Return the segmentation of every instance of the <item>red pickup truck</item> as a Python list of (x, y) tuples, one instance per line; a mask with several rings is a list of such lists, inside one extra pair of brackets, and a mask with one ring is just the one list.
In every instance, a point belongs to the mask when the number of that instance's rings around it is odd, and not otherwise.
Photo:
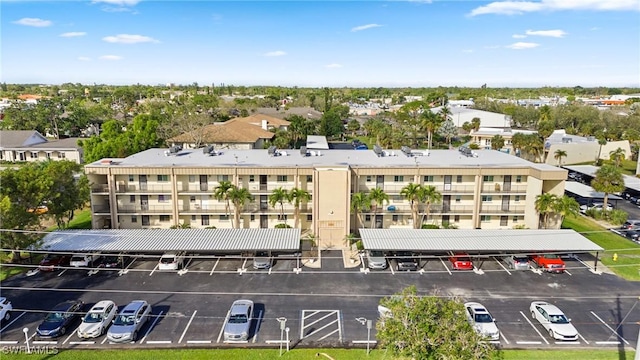
[(561, 259), (559, 255), (553, 254), (539, 254), (531, 256), (532, 261), (540, 268), (541, 268), (545, 271), (555, 273), (563, 273), (565, 270), (565, 262)]

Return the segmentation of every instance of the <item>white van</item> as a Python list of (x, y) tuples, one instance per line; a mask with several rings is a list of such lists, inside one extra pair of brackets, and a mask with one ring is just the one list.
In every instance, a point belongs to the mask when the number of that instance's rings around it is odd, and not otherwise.
[(160, 257), (158, 266), (158, 270), (177, 270), (181, 269), (184, 265), (184, 253), (180, 252), (167, 252)]

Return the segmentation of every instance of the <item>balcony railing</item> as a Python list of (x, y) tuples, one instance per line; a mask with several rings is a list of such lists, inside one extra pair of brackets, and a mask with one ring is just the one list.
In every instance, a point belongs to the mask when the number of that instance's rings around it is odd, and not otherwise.
[(524, 205), (511, 205), (511, 203), (508, 207), (500, 205), (482, 205), (480, 212), (484, 214), (489, 213), (506, 213), (504, 214), (524, 213), (526, 208)]
[(108, 214), (110, 213), (110, 209), (109, 205), (93, 205), (92, 208), (92, 213), (101, 213)]
[(514, 184), (505, 187), (504, 184), (498, 183), (492, 184), (484, 184), (482, 187), (482, 192), (485, 193), (526, 193), (527, 189), (527, 185), (519, 184), (518, 185)]
[(164, 185), (150, 184), (145, 185), (147, 186), (141, 185), (118, 185), (116, 189), (117, 193), (171, 193), (173, 187), (169, 184)]
[(171, 214), (173, 210), (172, 205), (142, 205), (139, 204), (135, 205), (122, 205), (118, 206), (118, 213), (154, 213)]
[(94, 193), (109, 193), (109, 188), (108, 184), (96, 184), (91, 186), (91, 192)]
[[(226, 211), (224, 204), (214, 204), (216, 205), (208, 204), (200, 204), (188, 203), (180, 208), (180, 212), (209, 213), (224, 214)], [(275, 214), (280, 213), (281, 210), (279, 206), (275, 208), (269, 205), (265, 206), (262, 204), (255, 202), (253, 203), (245, 204), (242, 210), (243, 213), (251, 212)], [(308, 214), (312, 212), (312, 205), (310, 204), (300, 206), (300, 213)], [(284, 210), (285, 214), (293, 214), (294, 210), (294, 207), (290, 205), (289, 206), (285, 205)], [(230, 204), (229, 213), (233, 214), (234, 210), (233, 204)]]
[[(443, 193), (473, 193), (475, 190), (475, 185), (469, 184), (464, 185), (462, 184), (453, 183), (449, 184), (436, 184), (432, 185), (436, 188), (437, 191)], [(425, 184), (430, 185), (432, 184)]]

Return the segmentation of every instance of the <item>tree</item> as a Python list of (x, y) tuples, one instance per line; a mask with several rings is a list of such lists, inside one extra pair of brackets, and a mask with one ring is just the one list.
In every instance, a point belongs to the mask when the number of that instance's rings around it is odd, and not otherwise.
[[(420, 197), (421, 202), (423, 202), (425, 207), (424, 212), (424, 219), (428, 220), (430, 215), (431, 205), (439, 203), (442, 199), (442, 193), (438, 192), (435, 186), (429, 185), (425, 185), (427, 186), (423, 186), (420, 192)], [(423, 221), (421, 221), (419, 225), (422, 225)]]
[(562, 166), (562, 159), (568, 156), (566, 151), (561, 149), (557, 149), (554, 154), (554, 159), (557, 160), (558, 164), (558, 166)]
[(606, 145), (607, 144), (607, 140), (603, 137), (602, 138), (598, 138), (599, 150), (597, 158), (595, 160), (597, 166), (600, 161), (601, 157), (602, 147)]
[(449, 146), (451, 145), (451, 139), (458, 135), (458, 129), (453, 122), (452, 118), (447, 118), (447, 120), (443, 122), (439, 129), (437, 131), (438, 134), (446, 139)]
[(214, 188), (214, 198), (219, 201), (225, 201), (225, 212), (227, 216), (230, 216), (230, 203), (229, 194), (234, 186), (230, 181), (221, 181), (218, 186)]
[(477, 117), (473, 117), (471, 122), (472, 128), (474, 131), (478, 131), (481, 125), (481, 119)]
[(358, 224), (363, 224), (361, 217), (361, 213), (370, 209), (371, 204), (371, 200), (367, 194), (363, 192), (359, 192), (351, 194), (351, 202), (350, 207), (351, 211), (356, 217), (356, 228), (358, 228)]
[(48, 188), (44, 195), (43, 204), (47, 205), (47, 216), (53, 217), (59, 229), (67, 228), (69, 223), (74, 217), (75, 210), (79, 210), (83, 208), (89, 200), (90, 194), (89, 182), (87, 177), (83, 174), (76, 179), (75, 175), (81, 172), (82, 168), (79, 164), (71, 161), (64, 160), (62, 161), (49, 161), (42, 163), (41, 168), (46, 178), (49, 179)]
[(393, 358), (422, 359), (493, 359), (497, 350), (477, 333), (463, 315), (466, 310), (462, 302), (456, 298), (452, 299), (442, 296), (436, 291), (430, 296), (418, 296), (416, 288), (413, 284), (399, 293), (381, 300), (379, 304), (388, 310), (376, 324), (376, 337), (382, 347), (391, 352)]
[(351, 119), (347, 124), (347, 130), (351, 132), (351, 136), (354, 137), (356, 132), (359, 130), (361, 126), (359, 121), (355, 119)]
[(616, 148), (618, 149), (614, 150), (609, 153), (610, 157), (610, 159), (614, 161), (616, 167), (620, 167), (620, 163), (625, 159), (626, 151), (621, 148)]
[(608, 194), (620, 192), (625, 189), (624, 179), (620, 169), (612, 165), (606, 164), (598, 169), (595, 174), (595, 178), (591, 181), (591, 185), (596, 191), (604, 193), (603, 206), (603, 211), (607, 208), (608, 202)]
[(505, 140), (501, 135), (497, 134), (493, 136), (491, 140), (491, 148), (494, 150), (499, 150), (503, 148), (505, 143)]
[(563, 196), (557, 198), (555, 203), (553, 205), (553, 209), (556, 214), (560, 216), (559, 222), (562, 223), (564, 219), (568, 216), (577, 217), (580, 213), (580, 204), (573, 198), (564, 194)]
[(413, 226), (414, 229), (420, 229), (419, 218), (419, 205), (422, 200), (421, 196), (424, 191), (423, 187), (419, 184), (410, 183), (400, 190), (400, 195), (410, 202), (410, 206), (412, 214)]
[(288, 199), (290, 203), (293, 203), (294, 207), (294, 227), (297, 228), (300, 223), (300, 205), (303, 203), (308, 203), (311, 199), (311, 194), (307, 191), (302, 189), (296, 188), (292, 188), (288, 193), (289, 199)]
[(285, 225), (286, 223), (286, 218), (284, 214), (284, 202), (289, 202), (289, 194), (287, 190), (280, 187), (273, 190), (271, 194), (269, 195), (268, 200), (270, 205), (275, 208), (279, 203), (280, 209), (280, 220), (284, 220)]
[(345, 107), (341, 106), (334, 106), (323, 114), (320, 120), (319, 126), (318, 130), (319, 134), (330, 138), (331, 137), (342, 134), (344, 132), (344, 128), (342, 120), (344, 118), (348, 115), (348, 107), (346, 107), (347, 111), (345, 115), (344, 110)]
[(386, 194), (382, 188), (374, 188), (369, 192), (368, 197), (373, 204), (375, 204), (374, 209), (374, 218), (372, 222), (372, 228), (374, 228), (376, 221), (377, 217), (377, 213), (380, 207), (384, 206), (384, 204), (389, 202), (389, 198), (388, 194)]
[(542, 224), (545, 229), (548, 227), (549, 219), (552, 213), (554, 212), (558, 197), (554, 194), (549, 193), (545, 193), (537, 196), (534, 205), (536, 210), (542, 218)]
[(426, 109), (422, 113), (422, 127), (426, 130), (428, 137), (427, 136), (428, 145), (428, 149), (431, 149), (432, 146), (433, 134), (440, 126), (444, 120), (439, 114), (434, 114), (430, 109)]
[(234, 228), (240, 228), (240, 220), (241, 212), (246, 203), (253, 201), (253, 196), (248, 189), (244, 188), (240, 188), (234, 185), (233, 185), (228, 194), (228, 198), (234, 206)]

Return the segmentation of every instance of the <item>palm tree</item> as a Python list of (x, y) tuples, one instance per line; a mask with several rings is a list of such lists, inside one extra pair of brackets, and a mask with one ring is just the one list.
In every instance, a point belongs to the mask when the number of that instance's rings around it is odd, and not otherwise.
[(426, 109), (422, 114), (422, 127), (426, 130), (428, 135), (427, 139), (428, 143), (428, 149), (431, 149), (432, 145), (432, 140), (434, 131), (436, 131), (440, 126), (443, 120), (438, 114), (433, 113), (430, 109)]
[(562, 164), (562, 159), (568, 156), (566, 151), (561, 149), (557, 149), (554, 153), (554, 160), (555, 158), (558, 162), (558, 164), (559, 168)]
[(608, 164), (602, 166), (596, 171), (595, 178), (591, 181), (591, 185), (596, 191), (604, 193), (603, 206), (603, 212), (607, 207), (609, 193), (615, 193), (623, 191), (625, 189), (624, 178), (618, 167)]
[(569, 196), (563, 195), (562, 197), (558, 197), (556, 201), (553, 205), (553, 209), (556, 214), (560, 215), (560, 224), (566, 216), (570, 215), (575, 217), (579, 215), (580, 206), (578, 202), (573, 198)]
[(248, 189), (244, 188), (240, 188), (234, 185), (228, 193), (228, 198), (234, 206), (234, 227), (239, 229), (240, 225), (240, 220), (241, 212), (245, 204), (253, 201), (253, 196)]
[(230, 181), (221, 181), (218, 186), (214, 190), (214, 198), (220, 201), (225, 201), (225, 212), (228, 217), (230, 214), (230, 208), (229, 193), (234, 186)]
[(287, 190), (280, 187), (273, 190), (271, 194), (269, 195), (268, 200), (270, 205), (275, 208), (278, 203), (280, 206), (280, 218), (283, 219), (286, 225), (286, 219), (284, 213), (284, 202), (289, 200), (289, 195)]
[[(421, 202), (425, 205), (424, 217), (427, 221), (430, 215), (430, 211), (431, 205), (439, 203), (442, 199), (442, 193), (438, 192), (435, 186), (429, 185), (425, 185), (427, 186), (423, 186), (419, 193), (419, 198)], [(418, 228), (421, 228), (423, 221), (421, 221)]]
[(288, 193), (289, 199), (288, 199), (290, 203), (293, 203), (294, 207), (294, 227), (297, 228), (300, 222), (300, 207), (301, 203), (305, 203), (311, 201), (311, 195), (308, 191), (297, 188), (292, 188)]
[(410, 202), (414, 229), (420, 229), (418, 220), (419, 212), (419, 205), (421, 201), (420, 197), (423, 187), (419, 184), (410, 183), (401, 189), (400, 193), (404, 198)]
[(375, 188), (369, 192), (368, 197), (371, 202), (375, 203), (374, 212), (374, 218), (372, 222), (372, 227), (373, 229), (377, 218), (377, 212), (379, 207), (383, 206), (386, 201), (388, 205), (389, 199), (388, 193), (387, 195), (382, 188)]
[(599, 150), (598, 155), (596, 159), (596, 164), (597, 166), (599, 162), (601, 157), (602, 147), (607, 144), (607, 140), (604, 138), (599, 138), (598, 141), (599, 146)]
[(505, 143), (505, 140), (501, 135), (497, 134), (493, 136), (491, 140), (491, 148), (494, 150), (499, 150), (503, 148)]
[(357, 216), (356, 217), (357, 222), (355, 227), (358, 228), (358, 223), (363, 224), (361, 217), (361, 212), (369, 210), (371, 205), (371, 200), (367, 194), (363, 192), (358, 192), (351, 195), (351, 204), (350, 208), (352, 213)]
[(548, 193), (544, 193), (537, 196), (534, 205), (536, 210), (542, 217), (542, 222), (545, 229), (547, 228), (549, 218), (551, 213), (553, 213), (557, 202), (558, 197), (554, 194)]
[(625, 159), (626, 155), (626, 151), (621, 148), (617, 148), (616, 150), (610, 152), (610, 159), (614, 161), (616, 166), (616, 167), (620, 167), (620, 165), (621, 161)]

